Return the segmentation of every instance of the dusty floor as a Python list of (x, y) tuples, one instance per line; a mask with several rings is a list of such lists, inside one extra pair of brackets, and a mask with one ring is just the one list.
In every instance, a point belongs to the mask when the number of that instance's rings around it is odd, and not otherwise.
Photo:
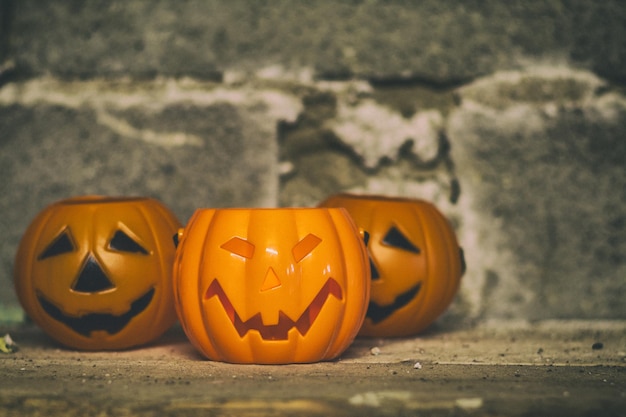
[(0, 354), (0, 416), (262, 416), (266, 415), (325, 416), (602, 416), (626, 416), (626, 322), (555, 322), (529, 323), (498, 323), (471, 329), (451, 330), (435, 329), (419, 337), (398, 340), (358, 339), (340, 360), (326, 363), (274, 366), (223, 364), (202, 359), (187, 342), (179, 328), (172, 329), (156, 345), (130, 351), (89, 353), (67, 350), (54, 344), (36, 328), (0, 328), (0, 337), (8, 332), (20, 347), (18, 353)]

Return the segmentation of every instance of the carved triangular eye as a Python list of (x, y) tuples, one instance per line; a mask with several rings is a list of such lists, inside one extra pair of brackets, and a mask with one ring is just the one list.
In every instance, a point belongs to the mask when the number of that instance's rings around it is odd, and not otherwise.
[(308, 234), (293, 247), (292, 251), (295, 261), (299, 262), (307, 255), (316, 247), (318, 246), (321, 241), (320, 238), (312, 234)]
[(117, 230), (114, 235), (109, 244), (109, 248), (116, 251), (132, 253), (148, 254), (148, 251), (139, 244), (129, 236), (121, 230)]
[(253, 258), (254, 250), (255, 248), (253, 244), (244, 239), (238, 237), (234, 237), (229, 240), (220, 246), (221, 248), (226, 250), (236, 255), (249, 259)]
[(73, 242), (69, 228), (65, 228), (60, 234), (56, 236), (54, 240), (41, 252), (37, 259), (40, 260), (51, 257), (71, 252), (75, 250), (75, 246)]
[(401, 233), (396, 227), (392, 226), (387, 233), (383, 239), (383, 244), (415, 253), (420, 254), (420, 249), (411, 243), (408, 238)]

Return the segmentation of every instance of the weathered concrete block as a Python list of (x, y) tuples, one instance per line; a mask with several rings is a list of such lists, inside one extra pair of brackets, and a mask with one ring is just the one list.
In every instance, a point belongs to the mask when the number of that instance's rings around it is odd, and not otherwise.
[(588, 73), (572, 71), (564, 68), (545, 69), (497, 74), (460, 89), (461, 105), (451, 116), (447, 126), (462, 191), (458, 206), (461, 237), (469, 267), (462, 294), (473, 306), (476, 317), (496, 319), (519, 318), (626, 318), (626, 260), (624, 256), (626, 240), (626, 141), (626, 97), (605, 89), (603, 81)]
[(416, 107), (427, 93), (423, 89), (406, 88), (401, 100), (380, 99), (382, 92), (367, 83), (357, 82), (317, 83), (318, 91), (304, 98), (305, 108), (296, 122), (282, 127), (280, 152), (283, 165), (280, 195), (281, 204), (315, 205), (330, 195), (341, 191), (414, 197), (426, 199), (445, 209), (454, 202), (457, 193), (454, 174), (450, 168), (448, 143), (445, 138), (443, 109), (447, 107), (446, 99), (438, 98), (436, 108), (431, 102)]
[(584, 2), (530, 0), (519, 4), (494, 0), (470, 2), (431, 0), (417, 2), (379, 1), (254, 2), (239, 0), (225, 2), (197, 0), (178, 2), (111, 1), (105, 2), (44, 2), (32, 0), (3, 0), (12, 6), (10, 57), (21, 74), (52, 74), (64, 77), (114, 76), (119, 77), (189, 76), (205, 79), (219, 79), (226, 72), (256, 72), (267, 67), (279, 66), (288, 71), (312, 70), (316, 77), (331, 79), (365, 78), (381, 80), (416, 79), (447, 85), (469, 80), (498, 70), (514, 68), (528, 61), (537, 59), (570, 61), (601, 72), (603, 76), (618, 80), (626, 78), (626, 35), (626, 7), (622, 1)]
[[(5, 238), (0, 245), (0, 287), (11, 289), (13, 257), (21, 235), (32, 218), (46, 205), (62, 198), (84, 194), (120, 195), (144, 195), (156, 198), (171, 208), (184, 224), (197, 207), (248, 206), (270, 206), (276, 204), (278, 189), (276, 127), (278, 120), (293, 120), (299, 111), (299, 102), (288, 95), (270, 90), (229, 89), (208, 84), (172, 81), (141, 84), (90, 82), (64, 83), (49, 79), (38, 79), (29, 82), (9, 85), (0, 90), (0, 214), (0, 230)], [(0, 291), (0, 304), (14, 304), (12, 291)]]

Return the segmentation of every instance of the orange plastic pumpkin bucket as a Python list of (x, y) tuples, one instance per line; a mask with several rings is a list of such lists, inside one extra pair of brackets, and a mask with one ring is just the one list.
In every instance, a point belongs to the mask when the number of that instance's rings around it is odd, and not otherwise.
[(296, 208), (274, 209), (198, 209), (185, 228), (179, 232), (179, 242), (174, 269), (174, 287), (178, 316), (189, 339), (208, 359), (238, 363), (264, 363), (268, 364), (314, 362), (336, 358), (351, 344), (363, 321), (369, 298), (370, 277), (366, 250), (360, 234), (349, 215), (342, 209)]
[(157, 338), (176, 321), (171, 278), (175, 247), (172, 237), (181, 225), (174, 215), (158, 201), (148, 198), (122, 198), (85, 196), (63, 200), (48, 206), (37, 215), (22, 237), (15, 259), (14, 282), (18, 298), (29, 317), (55, 340), (69, 347), (88, 350), (122, 349), (146, 343)]
[(372, 284), (369, 308), (360, 335), (381, 337), (414, 335), (423, 330), (439, 317), (448, 307), (457, 291), (465, 268), (463, 253), (457, 241), (455, 233), (447, 220), (433, 204), (422, 200), (366, 195), (339, 194), (330, 197), (319, 205), (323, 207), (345, 207), (358, 226), (369, 234), (367, 246), (370, 259)]

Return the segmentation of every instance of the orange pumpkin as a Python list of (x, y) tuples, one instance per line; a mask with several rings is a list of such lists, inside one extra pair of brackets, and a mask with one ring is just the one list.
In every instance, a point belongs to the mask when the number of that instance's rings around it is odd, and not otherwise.
[(63, 200), (46, 207), (32, 222), (21, 239), (15, 260), (14, 281), (18, 298), (29, 317), (54, 339), (67, 346), (87, 350), (102, 350), (127, 348), (154, 340), (175, 322), (176, 318), (171, 281), (171, 272), (175, 251), (175, 247), (172, 237), (181, 225), (174, 215), (158, 201), (148, 198), (117, 198), (93, 196), (85, 196)]
[(209, 359), (237, 363), (299, 363), (333, 359), (342, 353), (354, 339), (363, 321), (369, 297), (369, 269), (366, 250), (360, 234), (349, 215), (342, 209), (291, 208), (283, 209), (200, 209), (195, 212), (185, 229), (179, 232), (179, 241), (174, 268), (174, 289), (179, 319), (192, 344)]
[(465, 267), (462, 251), (458, 244), (454, 231), (446, 219), (433, 204), (421, 200), (372, 196), (361, 196), (346, 194), (340, 194), (330, 197), (319, 205), (325, 207), (345, 207), (358, 225), (369, 234), (367, 246), (370, 258), (372, 283), (371, 298), (366, 319), (359, 335), (380, 337), (413, 335), (425, 329), (447, 309), (458, 289)]

